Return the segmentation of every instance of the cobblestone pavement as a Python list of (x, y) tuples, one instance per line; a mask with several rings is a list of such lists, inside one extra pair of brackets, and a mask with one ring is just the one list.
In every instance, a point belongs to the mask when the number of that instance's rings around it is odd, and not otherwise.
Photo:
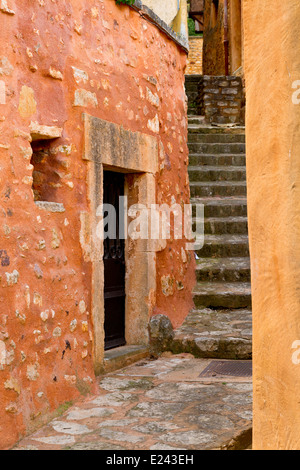
[(37, 450), (183, 450), (233, 448), (247, 447), (250, 443), (252, 411), (252, 384), (248, 379), (222, 378), (203, 379), (198, 376), (212, 360), (196, 359), (188, 354), (173, 355), (166, 353), (158, 361), (145, 360), (118, 371), (99, 378), (99, 394), (89, 398), (68, 409), (65, 413), (20, 442), (14, 449)]

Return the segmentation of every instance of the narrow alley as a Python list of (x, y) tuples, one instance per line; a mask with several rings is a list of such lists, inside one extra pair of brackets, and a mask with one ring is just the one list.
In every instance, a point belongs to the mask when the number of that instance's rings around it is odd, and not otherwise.
[(135, 364), (102, 377), (98, 378), (99, 394), (77, 403), (74, 407), (70, 402), (61, 408), (61, 414), (48, 424), (20, 442), (14, 450), (175, 450), (211, 450), (215, 449), (234, 450), (246, 449), (251, 445), (252, 435), (252, 390), (251, 377), (239, 378), (214, 374), (208, 379), (206, 370), (212, 361), (197, 359), (187, 354), (175, 355), (166, 352), (159, 360), (142, 360)]

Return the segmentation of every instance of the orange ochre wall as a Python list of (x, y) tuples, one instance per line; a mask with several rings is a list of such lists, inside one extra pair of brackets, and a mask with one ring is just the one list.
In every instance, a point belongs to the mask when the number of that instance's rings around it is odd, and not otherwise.
[(225, 60), (224, 37), (224, 0), (219, 0), (218, 7), (217, 17), (213, 19), (213, 0), (206, 0), (205, 3), (204, 15), (203, 52), (203, 75), (221, 76), (225, 74)]
[[(156, 136), (160, 147), (159, 171), (157, 179), (157, 203), (189, 202), (186, 102), (184, 83), (186, 53), (163, 33), (127, 6), (117, 6), (114, 0), (63, 0), (40, 0), (36, 2), (25, 0), (8, 0), (8, 12), (3, 2), (0, 11), (0, 153), (1, 210), (0, 323), (0, 448), (8, 448), (61, 405), (95, 389), (92, 352), (91, 287), (91, 264), (84, 261), (80, 240), (80, 213), (88, 210), (87, 166), (83, 159), (83, 112), (122, 125), (127, 129)], [(166, 250), (157, 254), (157, 296), (155, 313), (164, 313), (170, 317), (175, 327), (181, 324), (192, 306), (191, 292), (194, 282), (194, 259), (185, 249), (184, 241), (169, 240)], [(52, 144), (51, 158), (58, 178), (53, 186), (52, 201), (65, 203), (66, 213), (48, 213), (37, 208), (33, 201), (31, 153), (29, 127), (31, 122), (63, 128), (63, 136)]]
[(269, 0), (265, 2), (252, 0), (243, 2), (244, 12), (245, 67), (247, 103), (246, 117), (248, 202), (252, 281), (254, 353), (254, 449), (275, 450), (300, 449), (300, 363), (299, 359), (300, 319), (300, 168), (299, 162), (300, 148), (299, 124), (300, 120), (299, 87), (300, 73), (300, 39), (299, 35), (300, 5), (298, 0)]

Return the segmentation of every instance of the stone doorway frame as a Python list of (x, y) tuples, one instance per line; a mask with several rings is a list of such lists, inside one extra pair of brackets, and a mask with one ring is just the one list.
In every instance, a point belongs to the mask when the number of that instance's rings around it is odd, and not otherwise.
[[(125, 173), (125, 194), (128, 198), (128, 204), (145, 204), (150, 211), (151, 204), (156, 204), (156, 190), (155, 175), (158, 169), (158, 143), (155, 137), (137, 132), (126, 130), (121, 126), (83, 113), (84, 131), (85, 138), (83, 158), (88, 164), (88, 197), (90, 205), (90, 211), (81, 213), (81, 233), (80, 238), (85, 260), (92, 262), (92, 292), (91, 309), (93, 325), (93, 355), (95, 374), (99, 375), (103, 370), (104, 356), (104, 278), (103, 241), (96, 236), (98, 222), (97, 209), (103, 202), (103, 171), (107, 170)], [(149, 320), (156, 298), (156, 257), (157, 245), (148, 240), (126, 240), (126, 274), (125, 336), (128, 345), (145, 345), (149, 344), (148, 329)]]

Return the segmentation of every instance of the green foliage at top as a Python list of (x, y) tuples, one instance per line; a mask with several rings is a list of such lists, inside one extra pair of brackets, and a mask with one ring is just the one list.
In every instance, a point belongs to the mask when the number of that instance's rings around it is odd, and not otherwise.
[(188, 28), (189, 36), (193, 36), (202, 37), (203, 35), (203, 33), (198, 33), (200, 32), (195, 31), (195, 23), (194, 19), (190, 18), (188, 18)]
[(121, 4), (133, 5), (135, 1), (136, 0), (116, 0), (116, 3), (120, 5)]
[(197, 34), (195, 30), (195, 22), (192, 18), (188, 18), (188, 28), (189, 36), (196, 36)]

